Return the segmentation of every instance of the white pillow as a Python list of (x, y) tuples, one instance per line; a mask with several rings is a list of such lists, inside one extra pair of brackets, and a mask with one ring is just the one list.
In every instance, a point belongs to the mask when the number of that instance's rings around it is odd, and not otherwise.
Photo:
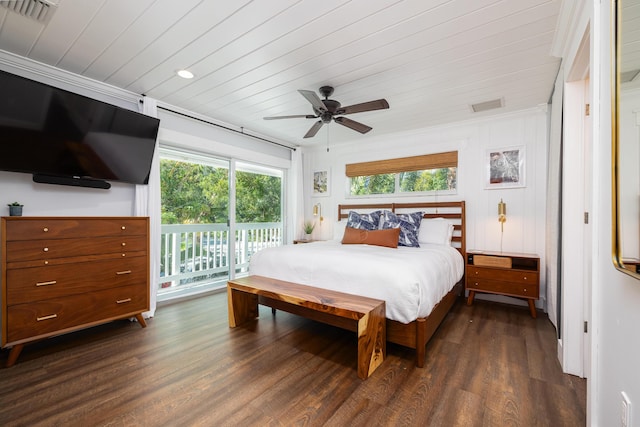
[(425, 243), (450, 245), (451, 243), (454, 227), (450, 221), (444, 218), (423, 218), (418, 233), (418, 240), (420, 244)]
[(341, 241), (344, 235), (347, 222), (346, 220), (340, 220), (342, 221), (334, 222), (333, 227), (333, 240), (339, 240)]

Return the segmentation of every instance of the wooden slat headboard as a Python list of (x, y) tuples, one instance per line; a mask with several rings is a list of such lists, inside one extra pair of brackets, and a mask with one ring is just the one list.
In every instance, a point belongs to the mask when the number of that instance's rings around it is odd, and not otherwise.
[(457, 201), (455, 202), (430, 202), (400, 203), (338, 204), (338, 221), (347, 218), (349, 211), (355, 211), (361, 213), (366, 213), (378, 210), (389, 210), (395, 213), (405, 213), (419, 211), (423, 212), (423, 218), (445, 218), (451, 220), (454, 225), (454, 232), (452, 240), (452, 245), (459, 250), (463, 257), (466, 257), (466, 235), (465, 212), (465, 201)]

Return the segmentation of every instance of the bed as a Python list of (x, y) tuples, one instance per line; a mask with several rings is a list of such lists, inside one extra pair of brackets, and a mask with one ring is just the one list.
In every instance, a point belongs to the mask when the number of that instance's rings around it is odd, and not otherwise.
[[(465, 201), (454, 202), (398, 203), (372, 204), (343, 204), (338, 206), (338, 221), (335, 226), (334, 240), (270, 248), (255, 253), (252, 257), (249, 270), (250, 274), (383, 300), (386, 304), (386, 341), (416, 349), (416, 366), (421, 367), (425, 365), (426, 345), (462, 291), (463, 285), (465, 246)], [(395, 248), (369, 244), (341, 244), (340, 237), (351, 212), (366, 215), (383, 211), (406, 215), (422, 211), (422, 232), (442, 221), (450, 227), (447, 243), (443, 245), (438, 236), (437, 241), (421, 240), (419, 248), (399, 246)]]

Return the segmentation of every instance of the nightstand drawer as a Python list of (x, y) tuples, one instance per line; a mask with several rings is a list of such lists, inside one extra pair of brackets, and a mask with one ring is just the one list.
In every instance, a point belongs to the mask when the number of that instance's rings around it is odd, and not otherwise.
[(466, 272), (468, 280), (483, 279), (489, 279), (503, 281), (522, 283), (527, 283), (538, 284), (538, 273), (534, 271), (520, 270), (501, 269), (471, 266), (467, 266)]
[(539, 299), (540, 258), (533, 254), (480, 251), (467, 251), (465, 274), (465, 290), (469, 291), (466, 305), (471, 305), (477, 292), (502, 295), (519, 298), (526, 300), (532, 317), (537, 318), (535, 300)]
[(531, 298), (538, 299), (539, 295), (539, 291), (537, 282), (527, 283), (523, 283), (499, 281), (489, 279), (477, 278), (467, 278), (467, 289), (480, 292), (485, 292), (525, 298)]

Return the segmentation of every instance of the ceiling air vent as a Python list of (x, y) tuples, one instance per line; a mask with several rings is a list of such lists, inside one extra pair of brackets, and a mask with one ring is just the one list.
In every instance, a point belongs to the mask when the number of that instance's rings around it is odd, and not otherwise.
[(484, 102), (473, 104), (471, 104), (471, 108), (473, 112), (480, 112), (503, 107), (503, 100), (501, 99), (494, 99), (496, 100), (492, 100)]
[(57, 7), (58, 0), (0, 0), (0, 5), (12, 11), (20, 14), (28, 18), (36, 21), (42, 23), (48, 22)]

